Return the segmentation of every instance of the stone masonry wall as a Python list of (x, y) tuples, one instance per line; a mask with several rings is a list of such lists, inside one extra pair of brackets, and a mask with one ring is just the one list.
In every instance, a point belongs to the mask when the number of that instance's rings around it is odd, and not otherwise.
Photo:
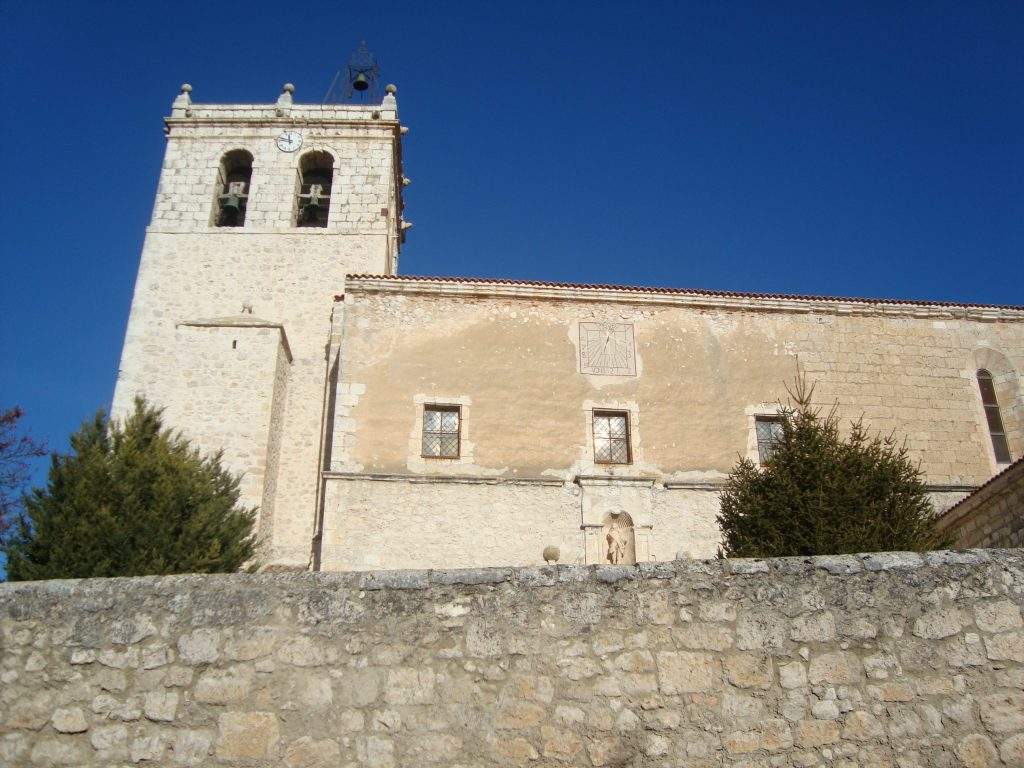
[(951, 532), (955, 537), (955, 545), (962, 547), (1024, 547), (1024, 460), (1019, 460), (962, 502), (951, 509), (938, 520), (939, 530)]
[[(112, 408), (114, 418), (124, 417), (139, 393), (165, 410), (166, 421), (208, 453), (222, 449), (231, 468), (246, 474), (243, 503), (262, 505), (259, 532), (265, 565), (304, 568), (309, 563), (316, 509), (317, 475), (331, 311), (335, 294), (344, 290), (346, 272), (391, 272), (396, 264), (401, 210), (397, 113), (393, 98), (387, 105), (355, 107), (292, 104), (289, 96), (275, 105), (195, 105), (183, 92), (167, 121), (168, 140), (151, 222), (146, 233)], [(215, 324), (243, 314), (282, 326), (293, 358), (279, 376), (264, 376), (261, 385), (232, 376), (245, 365), (246, 345), (232, 346), (235, 334), (178, 330), (185, 323)], [(329, 218), (326, 228), (295, 227), (297, 175), (302, 156), (311, 151), (329, 151), (334, 161)], [(212, 227), (219, 168), (225, 152), (242, 148), (253, 155), (252, 177), (244, 227)], [(199, 434), (192, 434), (196, 371), (219, 373), (224, 387), (207, 386)], [(280, 152), (275, 139), (285, 129), (301, 132), (303, 147), (295, 153)], [(269, 414), (273, 433), (246, 443), (254, 410), (264, 422)], [(193, 346), (182, 341), (195, 336), (207, 336), (209, 343)]]
[(768, 560), (679, 561), (631, 566), (163, 577), (0, 584), (0, 764), (7, 766), (256, 766), (318, 767), (653, 766), (719, 767), (832, 766), (839, 768), (1021, 766), (1024, 762), (1024, 552), (1016, 549)]

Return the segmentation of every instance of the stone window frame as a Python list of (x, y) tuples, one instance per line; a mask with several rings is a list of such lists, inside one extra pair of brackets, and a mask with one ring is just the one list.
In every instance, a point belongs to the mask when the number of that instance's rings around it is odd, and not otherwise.
[[(461, 404), (439, 403), (430, 402), (422, 405), (420, 418), (421, 440), (421, 448), (420, 457), (424, 459), (437, 460), (457, 460), (461, 458), (462, 440), (462, 429), (463, 421), (462, 408)], [(457, 413), (456, 444), (454, 454), (437, 454), (427, 453), (423, 447), (423, 442), (427, 435), (426, 422), (426, 415), (428, 411)], [(442, 430), (437, 434), (450, 434)]]

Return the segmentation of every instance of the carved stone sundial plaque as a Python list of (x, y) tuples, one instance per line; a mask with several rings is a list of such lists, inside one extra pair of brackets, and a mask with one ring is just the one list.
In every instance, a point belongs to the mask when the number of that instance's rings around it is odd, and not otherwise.
[(580, 371), (585, 374), (635, 376), (636, 372), (633, 325), (626, 323), (600, 322), (580, 322)]

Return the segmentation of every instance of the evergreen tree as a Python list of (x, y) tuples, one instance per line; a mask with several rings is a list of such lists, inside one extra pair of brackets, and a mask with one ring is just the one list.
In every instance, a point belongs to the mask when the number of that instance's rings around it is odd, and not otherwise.
[(34, 490), (24, 498), (25, 511), (5, 545), (10, 580), (236, 571), (254, 556), (254, 511), (237, 507), (240, 480), (222, 468), (220, 454), (205, 458), (181, 436), (163, 428), (161, 412), (137, 398), (134, 411), (123, 424), (110, 423), (102, 411), (71, 437), (71, 452), (67, 455), (52, 454), (47, 488)]
[(937, 538), (932, 525), (935, 514), (917, 466), (910, 461), (905, 444), (893, 436), (869, 435), (860, 419), (852, 423), (848, 437), (842, 437), (835, 407), (825, 416), (811, 405), (813, 387), (800, 377), (790, 394), (793, 405), (781, 413), (781, 434), (762, 466), (741, 458), (726, 483), (718, 519), (725, 540), (720, 555), (731, 557), (766, 557), (930, 549), (945, 544)]

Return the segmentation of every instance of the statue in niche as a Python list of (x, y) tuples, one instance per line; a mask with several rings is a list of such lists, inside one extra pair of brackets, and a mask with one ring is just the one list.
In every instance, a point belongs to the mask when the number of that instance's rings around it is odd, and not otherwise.
[(612, 564), (635, 564), (636, 560), (635, 549), (634, 524), (630, 515), (621, 509), (620, 511), (607, 513), (604, 518), (602, 531), (605, 543), (605, 559)]

